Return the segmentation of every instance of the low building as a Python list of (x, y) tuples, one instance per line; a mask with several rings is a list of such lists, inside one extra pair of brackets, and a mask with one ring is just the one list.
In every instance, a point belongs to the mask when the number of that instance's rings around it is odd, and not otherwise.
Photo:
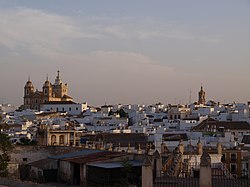
[(48, 112), (66, 112), (70, 115), (78, 115), (82, 113), (84, 111), (86, 111), (87, 107), (87, 103), (76, 103), (72, 101), (51, 101), (43, 104), (42, 110)]

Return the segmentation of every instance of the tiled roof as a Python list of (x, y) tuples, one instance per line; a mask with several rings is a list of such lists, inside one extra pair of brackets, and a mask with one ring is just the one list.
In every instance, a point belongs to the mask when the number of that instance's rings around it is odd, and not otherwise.
[[(96, 163), (88, 164), (88, 166), (103, 168), (108, 169), (116, 168), (120, 168), (124, 167), (122, 163), (123, 162), (107, 162), (105, 163)], [(140, 161), (132, 160), (134, 161), (127, 161), (133, 166), (142, 166), (142, 162)]]
[(178, 133), (172, 134), (173, 133), (169, 134), (163, 134), (163, 139), (166, 141), (178, 141), (182, 140), (187, 141), (188, 139), (187, 134), (185, 133)]
[(103, 142), (108, 143), (113, 143), (113, 145), (117, 147), (119, 144), (120, 142), (120, 146), (123, 147), (127, 147), (129, 143), (131, 147), (138, 147), (139, 143), (141, 147), (141, 148), (145, 148), (147, 143), (147, 137), (145, 134), (141, 133), (102, 133), (104, 134), (100, 134), (96, 137), (98, 141), (98, 138), (100, 138)]
[(72, 99), (73, 98), (67, 95), (64, 95), (63, 98), (68, 98)]
[(48, 101), (50, 102), (45, 102), (44, 105), (53, 105), (66, 104), (77, 104), (75, 102), (71, 101)]
[(194, 131), (203, 131), (209, 128), (213, 128), (216, 127), (216, 129), (220, 128), (224, 128), (225, 130), (229, 129), (230, 130), (250, 130), (250, 124), (248, 122), (240, 121), (218, 121), (211, 118), (209, 118), (205, 120), (198, 125), (193, 128)]

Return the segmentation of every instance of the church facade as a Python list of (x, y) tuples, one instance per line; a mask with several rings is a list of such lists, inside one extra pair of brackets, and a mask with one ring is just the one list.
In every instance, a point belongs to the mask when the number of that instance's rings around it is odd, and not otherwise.
[(37, 90), (33, 85), (33, 84), (29, 78), (25, 85), (24, 90), (24, 101), (23, 108), (25, 109), (29, 109), (40, 110), (45, 102), (46, 103), (53, 101), (62, 101), (60, 102), (68, 101), (72, 101), (73, 99), (69, 96), (68, 95), (68, 87), (67, 83), (65, 84), (62, 83), (62, 80), (60, 76), (60, 72), (58, 70), (57, 72), (57, 76), (56, 76), (54, 84), (53, 84), (48, 80), (48, 76), (47, 78), (43, 85), (42, 90), (42, 91)]

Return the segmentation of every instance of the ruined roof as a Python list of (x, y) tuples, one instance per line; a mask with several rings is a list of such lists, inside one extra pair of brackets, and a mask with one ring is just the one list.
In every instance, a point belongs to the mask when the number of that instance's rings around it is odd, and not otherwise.
[(115, 152), (107, 151), (101, 151), (103, 152), (98, 152), (86, 155), (83, 155), (78, 157), (70, 158), (66, 158), (62, 160), (66, 161), (71, 162), (79, 164), (86, 163), (95, 162), (99, 161), (103, 161), (118, 157), (120, 157), (126, 155), (126, 153)]
[(100, 152), (104, 152), (106, 151), (98, 150), (89, 149), (85, 149), (83, 150), (74, 152), (61, 155), (51, 156), (50, 156), (47, 158), (62, 160), (62, 159), (71, 158), (78, 157), (91, 154)]
[(43, 160), (39, 160), (34, 162), (29, 163), (28, 165), (42, 169), (47, 169), (46, 165), (53, 162), (58, 162), (53, 159), (41, 159)]

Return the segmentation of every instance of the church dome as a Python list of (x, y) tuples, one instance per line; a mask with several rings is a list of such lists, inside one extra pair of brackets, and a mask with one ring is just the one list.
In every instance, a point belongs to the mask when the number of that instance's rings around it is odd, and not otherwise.
[(49, 80), (48, 76), (47, 74), (46, 80), (43, 85), (43, 87), (50, 87), (51, 85), (50, 81)]
[(25, 87), (34, 87), (31, 81), (29, 79), (26, 83)]
[(43, 86), (45, 87), (49, 87), (51, 85), (50, 82), (51, 81), (46, 80)]

